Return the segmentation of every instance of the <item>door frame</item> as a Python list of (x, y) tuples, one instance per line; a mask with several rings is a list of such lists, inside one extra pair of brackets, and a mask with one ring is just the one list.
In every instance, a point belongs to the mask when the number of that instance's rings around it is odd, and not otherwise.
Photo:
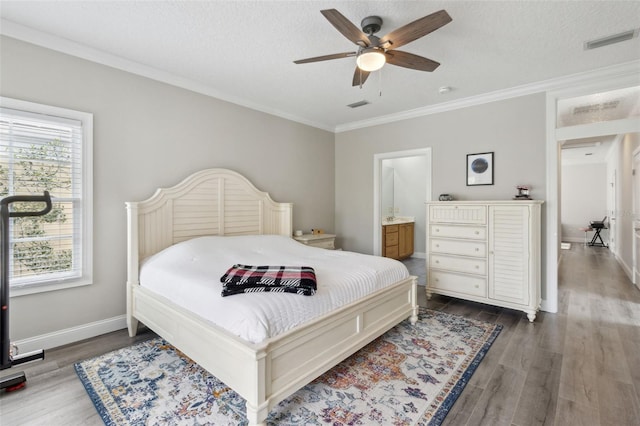
[(381, 244), (381, 223), (382, 225), (381, 215), (382, 167), (382, 161), (386, 159), (391, 159), (424, 156), (426, 165), (425, 176), (426, 174), (426, 188), (425, 201), (431, 201), (432, 191), (431, 185), (432, 181), (432, 158), (431, 147), (422, 148), (400, 151), (374, 154), (374, 167), (373, 222), (373, 254), (380, 257), (382, 251)]
[(640, 173), (640, 167), (636, 169), (634, 166), (636, 164), (635, 160), (638, 155), (640, 160), (640, 146), (633, 151), (631, 161), (631, 166), (633, 171), (632, 186), (632, 214), (634, 215), (632, 221), (632, 281), (639, 290), (640, 288), (640, 264), (638, 264), (639, 248), (636, 243), (636, 228), (640, 228), (640, 199), (637, 198), (640, 193), (639, 183), (637, 181), (636, 173)]
[[(617, 204), (617, 177), (618, 171), (617, 167), (614, 167), (608, 177), (607, 188), (608, 193), (607, 198), (608, 222), (609, 226), (607, 238), (607, 242), (609, 249), (614, 255), (618, 256), (617, 235), (617, 210), (618, 212)], [(614, 142), (615, 146), (614, 148), (619, 149), (619, 146), (621, 138), (619, 134)]]

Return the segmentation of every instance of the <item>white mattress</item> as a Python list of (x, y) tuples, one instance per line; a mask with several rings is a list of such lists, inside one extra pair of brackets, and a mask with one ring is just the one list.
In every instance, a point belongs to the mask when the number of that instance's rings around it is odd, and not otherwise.
[[(402, 263), (392, 259), (349, 252), (328, 250), (306, 246), (288, 237), (271, 235), (254, 236), (202, 237), (176, 244), (146, 259), (141, 265), (140, 280), (142, 286), (197, 314), (249, 342), (258, 343), (359, 299), (366, 295), (409, 277), (409, 272)], [(235, 263), (250, 265), (263, 265), (310, 266), (315, 269), (318, 289), (315, 295), (307, 296), (285, 293), (251, 293), (222, 297), (220, 277)]]

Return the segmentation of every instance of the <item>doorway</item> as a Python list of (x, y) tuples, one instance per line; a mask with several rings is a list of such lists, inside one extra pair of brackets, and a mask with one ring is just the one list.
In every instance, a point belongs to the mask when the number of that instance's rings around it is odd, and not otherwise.
[[(546, 220), (545, 249), (545, 271), (543, 271), (546, 281), (542, 294), (543, 298), (542, 309), (548, 312), (558, 312), (558, 269), (560, 241), (560, 223), (561, 201), (559, 196), (561, 187), (560, 172), (560, 145), (562, 141), (599, 136), (631, 133), (640, 131), (640, 126), (636, 116), (616, 117), (603, 117), (599, 122), (583, 123), (573, 123), (563, 126), (559, 121), (559, 103), (567, 99), (582, 97), (593, 96), (617, 90), (625, 89), (638, 90), (638, 77), (634, 72), (622, 75), (602, 76), (597, 82), (555, 92), (547, 92), (547, 201), (545, 211)], [(637, 102), (637, 94), (633, 102)], [(618, 222), (618, 235), (620, 227)]]
[(595, 236), (593, 231), (587, 231), (590, 221), (601, 220), (606, 217), (609, 230), (602, 230), (601, 236), (614, 253), (614, 234), (612, 230), (615, 223), (615, 189), (612, 185), (611, 175), (615, 176), (616, 170), (609, 170), (608, 160), (616, 150), (620, 138), (615, 136), (603, 136), (566, 141), (562, 144), (561, 175), (560, 183), (561, 225), (561, 238), (563, 242), (574, 243), (584, 243)]
[(426, 207), (425, 202), (431, 200), (431, 147), (411, 150), (374, 154), (374, 182), (373, 255), (381, 255), (381, 239), (382, 219), (389, 216), (409, 216), (415, 219), (414, 233), (415, 239), (414, 257), (425, 257), (426, 249)]

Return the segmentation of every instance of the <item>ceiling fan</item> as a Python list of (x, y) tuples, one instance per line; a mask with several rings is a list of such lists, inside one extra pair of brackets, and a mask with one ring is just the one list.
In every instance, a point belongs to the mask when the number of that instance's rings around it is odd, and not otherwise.
[(363, 85), (371, 72), (380, 69), (386, 63), (411, 69), (430, 72), (436, 69), (441, 63), (413, 54), (395, 49), (409, 43), (434, 31), (452, 21), (452, 19), (444, 9), (421, 18), (399, 28), (380, 38), (374, 35), (379, 31), (382, 25), (382, 18), (375, 16), (370, 16), (363, 19), (361, 23), (362, 31), (358, 28), (336, 9), (328, 9), (320, 11), (330, 23), (343, 35), (358, 46), (358, 51), (333, 54), (297, 60), (293, 63), (300, 64), (350, 57), (355, 56), (357, 64), (353, 78), (352, 86)]

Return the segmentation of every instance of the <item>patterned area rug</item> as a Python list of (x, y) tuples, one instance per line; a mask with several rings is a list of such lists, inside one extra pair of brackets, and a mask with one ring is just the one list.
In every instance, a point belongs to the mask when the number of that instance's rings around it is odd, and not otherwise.
[[(269, 413), (267, 425), (437, 425), (441, 423), (503, 326), (421, 308), (419, 322), (414, 326), (405, 321), (282, 402)], [(246, 425), (245, 400), (162, 339), (157, 338), (75, 364), (76, 371), (106, 425)]]

